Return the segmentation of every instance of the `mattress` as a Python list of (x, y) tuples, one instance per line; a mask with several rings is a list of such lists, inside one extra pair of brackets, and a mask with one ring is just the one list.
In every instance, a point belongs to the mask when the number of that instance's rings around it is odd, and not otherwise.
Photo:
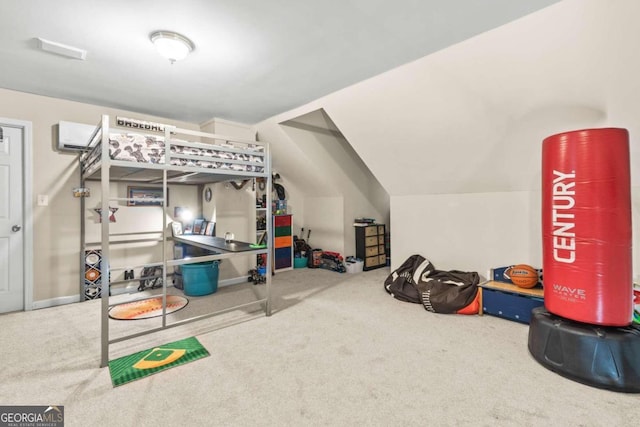
[[(170, 164), (174, 166), (186, 166), (246, 172), (264, 172), (264, 147), (256, 144), (245, 144), (226, 142), (221, 145), (213, 145), (209, 148), (196, 147), (188, 141), (172, 139), (170, 151)], [(164, 137), (155, 135), (147, 135), (132, 133), (111, 133), (109, 139), (110, 159), (142, 163), (165, 164), (165, 146)]]

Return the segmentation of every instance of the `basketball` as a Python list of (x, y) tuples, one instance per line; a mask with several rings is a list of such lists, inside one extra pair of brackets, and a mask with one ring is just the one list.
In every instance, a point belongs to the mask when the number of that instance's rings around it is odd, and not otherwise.
[(523, 288), (532, 288), (537, 285), (538, 279), (538, 274), (537, 270), (530, 266), (525, 264), (519, 264), (510, 268), (509, 272), (509, 276), (512, 282), (517, 286)]

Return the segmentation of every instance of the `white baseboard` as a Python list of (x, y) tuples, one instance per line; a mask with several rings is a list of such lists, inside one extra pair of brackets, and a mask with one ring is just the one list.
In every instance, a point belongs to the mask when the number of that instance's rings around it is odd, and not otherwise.
[(48, 308), (67, 304), (80, 302), (80, 295), (78, 294), (76, 295), (66, 296), (43, 300), (35, 301), (32, 304), (32, 309), (37, 309)]
[[(66, 296), (43, 300), (35, 301), (32, 304), (32, 309), (37, 309), (48, 308), (67, 304), (80, 302), (81, 298), (80, 293), (76, 295)], [(248, 275), (243, 277), (238, 277), (219, 281), (218, 287), (230, 286), (233, 285), (248, 282)], [(112, 295), (134, 292), (137, 290), (137, 286), (135, 287), (129, 287), (116, 290), (112, 290)], [(167, 286), (172, 288), (172, 284)]]
[(223, 287), (237, 284), (246, 283), (248, 282), (248, 276), (240, 276), (242, 277), (237, 277), (229, 279), (221, 280), (219, 280), (218, 285), (218, 287)]

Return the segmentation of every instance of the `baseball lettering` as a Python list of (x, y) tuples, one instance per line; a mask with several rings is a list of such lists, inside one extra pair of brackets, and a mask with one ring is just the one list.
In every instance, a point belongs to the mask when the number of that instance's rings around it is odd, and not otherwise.
[(116, 117), (116, 125), (123, 127), (128, 127), (136, 129), (148, 130), (153, 131), (160, 132), (164, 132), (165, 125), (157, 123), (141, 121), (142, 120), (131, 119), (120, 117)]

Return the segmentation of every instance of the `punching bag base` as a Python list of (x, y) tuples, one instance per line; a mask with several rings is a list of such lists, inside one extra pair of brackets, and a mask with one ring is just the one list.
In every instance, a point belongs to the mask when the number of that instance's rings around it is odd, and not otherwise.
[(529, 352), (541, 365), (562, 376), (587, 385), (619, 392), (640, 393), (640, 326), (636, 325), (625, 327), (606, 327), (577, 322), (551, 314), (543, 306), (533, 309), (529, 327), (528, 344)]

